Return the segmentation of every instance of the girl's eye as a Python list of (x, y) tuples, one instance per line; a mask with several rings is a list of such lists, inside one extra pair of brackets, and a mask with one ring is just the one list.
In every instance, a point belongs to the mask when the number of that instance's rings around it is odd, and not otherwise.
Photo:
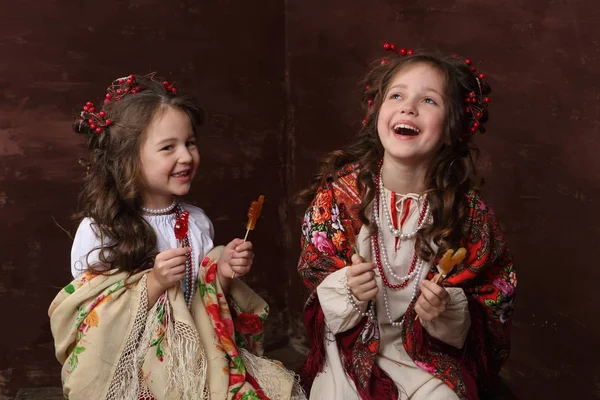
[(399, 99), (400, 97), (400, 95), (398, 94), (393, 94), (389, 97), (392, 99)]
[(196, 146), (196, 142), (195, 140), (191, 140), (189, 141), (185, 144), (189, 147)]
[(169, 145), (164, 147), (160, 150), (163, 151), (169, 151), (173, 149), (173, 146), (171, 145)]
[(424, 99), (425, 102), (429, 104), (438, 104), (431, 98), (428, 98)]

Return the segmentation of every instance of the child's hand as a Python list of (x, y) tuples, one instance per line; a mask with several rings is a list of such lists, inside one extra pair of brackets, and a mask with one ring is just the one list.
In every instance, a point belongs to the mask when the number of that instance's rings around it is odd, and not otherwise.
[(159, 253), (155, 259), (154, 265), (150, 274), (157, 285), (163, 291), (172, 286), (185, 277), (185, 263), (187, 259), (187, 255), (192, 249), (188, 247), (184, 248), (179, 248), (169, 249)]
[(375, 298), (379, 290), (375, 278), (374, 267), (375, 269), (375, 264), (371, 262), (366, 263), (361, 257), (355, 254), (352, 257), (353, 266), (348, 267), (346, 272), (347, 284), (353, 294), (358, 300), (367, 301)]
[(423, 321), (428, 322), (438, 317), (443, 312), (444, 312), (450, 299), (448, 292), (442, 287), (430, 281), (424, 280), (420, 285), (421, 293), (415, 305), (415, 310), (419, 318)]
[(234, 239), (227, 245), (221, 254), (217, 264), (217, 274), (221, 277), (220, 282), (223, 283), (225, 277), (225, 280), (232, 279), (246, 275), (250, 271), (254, 256), (252, 249), (252, 243), (248, 241), (245, 242), (241, 239)]

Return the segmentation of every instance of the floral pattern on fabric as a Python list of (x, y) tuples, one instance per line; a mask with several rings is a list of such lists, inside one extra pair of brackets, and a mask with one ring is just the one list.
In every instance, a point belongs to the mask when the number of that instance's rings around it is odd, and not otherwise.
[(87, 270), (81, 274), (73, 281), (62, 289), (69, 294), (73, 294), (76, 290), (82, 287), (83, 285), (99, 275), (92, 272)]
[[(217, 289), (217, 260), (208, 256), (202, 259), (198, 284), (198, 290), (212, 323), (218, 339), (218, 345), (227, 355), (229, 362), (229, 392), (234, 395), (233, 399), (261, 399), (266, 397), (259, 397), (260, 388), (247, 379), (246, 370), (237, 346), (243, 347), (255, 353), (262, 352), (264, 343), (263, 330), (263, 325), (268, 315), (268, 305), (258, 314), (242, 312), (241, 308), (231, 299), (226, 299), (224, 294)], [(234, 311), (233, 317), (230, 310)]]
[[(100, 295), (95, 298), (92, 302), (87, 305), (81, 305), (77, 311), (77, 316), (75, 321), (75, 325), (77, 329), (76, 340), (77, 344), (74, 348), (69, 357), (67, 363), (68, 366), (67, 373), (71, 373), (77, 368), (79, 361), (79, 355), (86, 350), (85, 341), (85, 337), (91, 328), (98, 327), (100, 323), (100, 319), (97, 312), (96, 308), (111, 300), (112, 294), (121, 289), (125, 286), (124, 281), (119, 281), (108, 288)], [(77, 288), (81, 288), (84, 284), (99, 275), (96, 274), (84, 273), (77, 278), (63, 289), (63, 290), (72, 295)]]
[[(415, 318), (414, 300), (407, 311), (402, 332), (405, 349), (418, 366), (445, 382), (462, 399), (478, 399), (478, 386), (496, 373), (508, 356), (510, 348), (509, 338), (517, 279), (511, 256), (492, 210), (479, 196), (475, 190), (467, 194), (469, 212), (462, 229), (467, 240), (460, 244), (468, 250), (467, 258), (443, 282), (443, 286), (463, 288), (468, 299), (472, 325), (463, 350), (458, 350), (430, 336)], [(331, 273), (350, 264), (351, 249), (343, 226), (353, 228), (356, 234), (362, 225), (356, 214), (356, 207), (361, 203), (356, 184), (359, 168), (358, 164), (349, 164), (336, 173), (332, 183), (323, 183), (305, 214), (302, 225), (301, 248), (298, 270), (311, 294), (305, 306), (305, 322), (313, 343), (305, 370), (309, 383), (322, 370), (324, 359), (324, 332), (323, 315), (316, 292), (317, 286)], [(336, 336), (345, 371), (354, 382), (363, 399), (379, 398), (392, 399), (397, 394), (379, 387), (382, 383), (389, 384), (389, 377), (374, 364), (379, 347), (378, 326), (364, 318), (357, 326)], [(434, 277), (432, 271), (427, 279)]]
[[(241, 280), (232, 280), (226, 297), (217, 278), (216, 261), (222, 253), (224, 246), (218, 246), (207, 252), (205, 262), (199, 267), (198, 288), (189, 309), (177, 285), (167, 289), (154, 304), (149, 305), (147, 281), (149, 269), (132, 274), (114, 269), (98, 276), (83, 274), (59, 291), (51, 303), (48, 310), (56, 357), (62, 366), (61, 377), (64, 396), (75, 399), (101, 398), (120, 399), (210, 398), (224, 400), (282, 398), (304, 398), (292, 372), (263, 357), (262, 325), (268, 313), (265, 301)], [(76, 352), (76, 366), (73, 372), (69, 371), (69, 360), (77, 346), (85, 346), (84, 350)], [(237, 337), (233, 327), (239, 315), (245, 329)], [(257, 349), (256, 355), (233, 342), (241, 337), (248, 347)]]
[(156, 305), (157, 306), (155, 318), (157, 318), (159, 323), (156, 330), (154, 331), (150, 340), (150, 348), (155, 348), (155, 353), (156, 357), (160, 362), (164, 362), (164, 344), (167, 326), (168, 319), (166, 315), (166, 310), (167, 306), (166, 304), (168, 300), (166, 292), (158, 298)]

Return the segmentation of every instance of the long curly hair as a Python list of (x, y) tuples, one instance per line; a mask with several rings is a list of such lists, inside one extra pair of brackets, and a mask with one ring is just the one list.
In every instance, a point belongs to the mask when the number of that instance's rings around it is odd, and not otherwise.
[[(178, 93), (153, 75), (131, 75), (139, 89), (122, 95), (118, 100), (106, 101), (98, 113), (103, 116), (101, 120), (110, 119), (110, 123), (101, 133), (87, 114), (83, 113), (74, 120), (73, 127), (76, 132), (88, 134), (89, 160), (81, 162), (86, 168), (85, 180), (79, 203), (80, 211), (73, 217), (79, 220), (87, 217), (92, 219), (92, 228), (101, 243), (100, 247), (90, 250), (87, 257), (94, 251), (98, 249), (100, 265), (87, 265), (90, 270), (101, 273), (114, 268), (132, 273), (139, 270), (152, 267), (156, 253), (157, 239), (153, 229), (142, 216), (140, 189), (142, 184), (141, 174), (140, 148), (145, 138), (147, 129), (157, 115), (170, 106), (184, 111), (189, 117), (195, 135), (203, 119), (202, 110), (192, 98)], [(124, 78), (115, 81), (108, 90), (123, 83)]]
[[(299, 201), (303, 203), (310, 201), (327, 178), (331, 179), (336, 170), (349, 163), (359, 163), (360, 167), (357, 184), (362, 199), (358, 212), (361, 222), (370, 228), (372, 234), (376, 229), (365, 213), (375, 197), (375, 178), (379, 172), (378, 164), (385, 153), (377, 131), (377, 122), (380, 109), (392, 80), (407, 67), (417, 64), (430, 65), (439, 71), (445, 79), (446, 110), (444, 139), (428, 168), (426, 179), (428, 198), (434, 222), (426, 225), (417, 233), (415, 248), (422, 259), (429, 260), (448, 249), (457, 247), (463, 235), (461, 225), (469, 209), (465, 194), (474, 187), (475, 162), (474, 157), (478, 153), (470, 140), (475, 130), (484, 131), (483, 124), (489, 119), (485, 98), (491, 90), (487, 82), (477, 77), (464, 59), (454, 56), (448, 56), (435, 52), (420, 51), (408, 56), (395, 56), (376, 61), (363, 80), (365, 90), (363, 95), (366, 117), (356, 140), (344, 149), (329, 153), (323, 160), (320, 170), (310, 187), (299, 194)], [(473, 113), (465, 102), (471, 92), (476, 94), (477, 108), (480, 113), (476, 129), (471, 129)], [(430, 242), (435, 243), (439, 248), (435, 255)]]

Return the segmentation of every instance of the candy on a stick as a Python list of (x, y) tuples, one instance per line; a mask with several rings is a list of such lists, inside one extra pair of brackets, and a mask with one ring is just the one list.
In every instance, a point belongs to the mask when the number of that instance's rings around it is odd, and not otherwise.
[(264, 200), (264, 195), (260, 195), (257, 201), (252, 201), (247, 214), (248, 220), (246, 227), (247, 230), (244, 239), (246, 241), (249, 231), (255, 229), (256, 223), (261, 213)]
[(177, 218), (174, 228), (175, 235), (178, 242), (178, 247), (183, 247), (183, 241), (186, 236), (188, 232), (188, 226), (189, 212), (184, 210), (181, 215), (181, 216)]
[[(439, 273), (434, 276), (432, 282), (437, 284), (443, 276), (444, 277), (450, 273), (452, 269), (463, 261), (467, 253), (466, 249), (461, 247), (455, 253), (453, 249), (448, 249), (444, 254), (440, 260), (438, 264), (439, 268)], [(419, 320), (418, 315), (415, 320)]]
[(461, 247), (455, 252), (451, 249), (447, 250), (440, 260), (438, 266), (439, 264), (439, 274), (436, 275), (433, 280), (434, 283), (438, 283), (440, 279), (450, 273), (452, 269), (463, 261), (467, 253), (466, 249)]
[[(188, 231), (188, 227), (189, 211), (184, 210), (178, 218), (177, 216), (176, 222), (174, 226), (174, 231), (178, 244), (178, 248), (182, 248), (184, 239), (187, 235)], [(177, 284), (174, 288), (175, 293), (173, 298), (176, 299), (179, 290)]]

